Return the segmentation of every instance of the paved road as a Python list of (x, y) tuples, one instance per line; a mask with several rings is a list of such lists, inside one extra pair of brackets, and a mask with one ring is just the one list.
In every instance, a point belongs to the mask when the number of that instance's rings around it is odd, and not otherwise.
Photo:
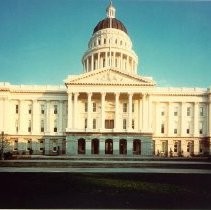
[(64, 173), (62, 172), (69, 173), (162, 173), (181, 174), (211, 174), (211, 170), (203, 169), (179, 169), (159, 168), (43, 168), (35, 167), (37, 168), (25, 167), (0, 167), (0, 172), (21, 172), (28, 173), (32, 172), (32, 173), (36, 172), (43, 173), (41, 172), (48, 173)]

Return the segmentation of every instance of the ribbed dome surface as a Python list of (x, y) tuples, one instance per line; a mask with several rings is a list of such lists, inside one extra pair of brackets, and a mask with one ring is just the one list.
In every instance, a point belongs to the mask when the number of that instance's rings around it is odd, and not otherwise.
[(103, 29), (110, 28), (110, 19), (111, 21), (111, 28), (119, 29), (120, 30), (125, 32), (126, 34), (127, 32), (127, 30), (121, 21), (120, 21), (115, 18), (106, 18), (104, 19), (98, 23), (94, 29), (93, 34), (98, 31)]

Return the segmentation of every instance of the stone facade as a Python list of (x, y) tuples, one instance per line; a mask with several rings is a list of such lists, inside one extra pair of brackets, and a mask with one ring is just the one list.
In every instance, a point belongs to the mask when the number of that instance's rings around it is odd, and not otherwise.
[[(152, 78), (142, 76), (137, 74), (138, 57), (132, 49), (132, 43), (123, 24), (115, 18), (115, 8), (111, 4), (107, 9), (107, 17), (103, 23), (99, 22), (94, 31), (88, 45), (88, 49), (83, 56), (82, 61), (84, 73), (77, 75), (69, 75), (65, 80), (65, 86), (31, 86), (23, 85), (17, 86), (6, 83), (0, 83), (0, 131), (4, 131), (5, 135), (11, 142), (9, 150), (16, 154), (63, 155), (129, 155), (150, 156), (154, 155), (165, 156), (180, 156), (207, 155), (211, 153), (210, 139), (211, 135), (211, 90), (198, 88), (158, 88)], [(110, 25), (106, 26), (105, 21), (110, 21)]]

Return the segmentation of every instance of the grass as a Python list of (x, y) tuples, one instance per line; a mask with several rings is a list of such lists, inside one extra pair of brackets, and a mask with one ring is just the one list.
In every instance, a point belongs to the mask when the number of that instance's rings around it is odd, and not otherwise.
[(0, 173), (0, 179), (3, 180), (2, 185), (0, 208), (77, 208), (90, 208), (94, 209), (107, 208), (154, 208), (169, 209), (176, 208), (181, 209), (183, 208), (192, 209), (196, 208), (201, 209), (211, 209), (211, 194), (210, 175), (182, 174), (122, 174), (118, 173), (114, 174), (92, 174), (48, 173)]

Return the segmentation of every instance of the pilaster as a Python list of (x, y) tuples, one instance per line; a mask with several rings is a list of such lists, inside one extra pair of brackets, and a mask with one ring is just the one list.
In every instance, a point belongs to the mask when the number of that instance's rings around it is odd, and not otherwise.
[(86, 139), (86, 155), (91, 155), (91, 149), (92, 151), (91, 144), (91, 139), (87, 138)]
[(105, 99), (106, 93), (101, 93), (101, 128), (99, 128), (103, 131), (105, 128)]
[(74, 93), (74, 104), (73, 119), (73, 123), (74, 121), (73, 128), (74, 130), (77, 129), (77, 125), (78, 115), (78, 106), (77, 102), (78, 104), (78, 99), (79, 93)]
[(40, 127), (40, 119), (39, 121), (40, 112), (39, 105), (37, 100), (33, 100), (32, 110), (33, 108), (32, 115), (32, 132), (34, 135), (39, 133), (40, 129), (39, 131)]
[(129, 156), (133, 155), (133, 140), (131, 139), (127, 139), (127, 155)]
[(120, 93), (115, 93), (115, 131), (118, 131), (119, 129), (119, 99)]
[(72, 120), (73, 120), (72, 116), (73, 112), (72, 99), (72, 93), (68, 93), (68, 124), (67, 125), (68, 129), (70, 129), (71, 131), (72, 127)]
[(131, 131), (132, 129), (132, 99), (133, 95), (134, 94), (130, 93), (128, 95), (128, 124), (127, 131)]
[[(200, 136), (199, 135), (199, 126), (198, 128), (199, 124), (199, 120), (198, 122), (199, 118), (198, 120), (199, 116), (199, 104), (200, 103), (196, 102), (194, 104), (194, 137)], [(194, 147), (195, 149), (195, 146)]]
[(185, 110), (185, 104), (183, 101), (181, 104), (181, 127), (180, 128), (181, 136), (185, 136), (185, 129), (186, 131), (185, 122), (186, 113)]
[(100, 138), (99, 143), (99, 154), (101, 155), (105, 155), (105, 139), (104, 138)]
[(118, 137), (114, 137), (113, 140), (113, 155), (119, 155), (119, 141)]
[(58, 123), (59, 127), (58, 125), (58, 130), (61, 134), (63, 131), (63, 122), (62, 124), (63, 120), (63, 101), (59, 101), (59, 109), (58, 120), (59, 122)]
[(87, 128), (89, 131), (92, 130), (92, 121), (91, 117), (92, 109), (92, 99), (91, 101), (92, 97), (92, 93), (88, 93), (87, 96), (88, 94), (88, 103), (87, 118)]

